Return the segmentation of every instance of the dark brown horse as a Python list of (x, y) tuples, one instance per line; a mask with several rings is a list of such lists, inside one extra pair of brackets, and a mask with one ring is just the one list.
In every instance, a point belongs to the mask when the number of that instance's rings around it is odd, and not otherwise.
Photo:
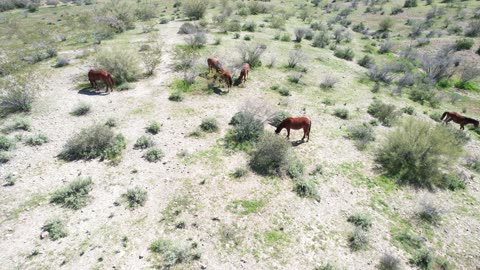
[(446, 124), (452, 120), (456, 123), (460, 125), (460, 129), (464, 131), (464, 126), (468, 124), (473, 124), (476, 129), (479, 125), (479, 121), (476, 120), (468, 117), (463, 116), (460, 114), (456, 112), (444, 112), (442, 115), (441, 119), (444, 124)]
[(90, 70), (88, 73), (88, 78), (93, 88), (94, 87), (98, 92), (99, 90), (99, 86), (98, 88), (97, 80), (101, 80), (105, 83), (106, 87), (106, 92), (108, 92), (109, 86), (111, 91), (113, 91), (113, 87), (115, 83), (110, 73), (104, 70)]
[(207, 60), (207, 63), (209, 68), (209, 72), (213, 69), (215, 69), (219, 74), (223, 69), (223, 67), (219, 61), (219, 60), (213, 57), (209, 57)]
[(244, 63), (241, 70), (239, 78), (237, 79), (237, 83), (240, 84), (243, 82), (245, 82), (247, 80), (249, 71), (250, 71), (250, 65), (248, 63)]
[(225, 82), (229, 91), (233, 84), (232, 80), (232, 76), (231, 72), (225, 69), (223, 69), (220, 71), (221, 77)]
[(288, 117), (280, 123), (280, 124), (275, 131), (276, 135), (280, 133), (282, 129), (286, 128), (287, 130), (287, 138), (289, 138), (290, 133), (290, 129), (298, 130), (299, 129), (303, 129), (304, 133), (304, 135), (302, 139), (302, 142), (307, 136), (307, 141), (309, 141), (309, 136), (311, 128), (311, 122), (309, 118), (305, 117), (300, 117), (296, 118), (292, 117)]

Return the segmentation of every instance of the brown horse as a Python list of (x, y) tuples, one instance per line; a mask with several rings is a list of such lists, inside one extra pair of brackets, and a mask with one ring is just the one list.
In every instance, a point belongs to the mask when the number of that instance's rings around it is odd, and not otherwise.
[(280, 133), (282, 129), (286, 128), (287, 130), (287, 138), (289, 138), (290, 133), (290, 129), (298, 130), (299, 129), (303, 129), (304, 133), (304, 135), (302, 139), (302, 142), (307, 136), (307, 141), (309, 141), (309, 136), (311, 128), (311, 122), (309, 118), (305, 117), (300, 117), (296, 118), (292, 117), (288, 117), (280, 123), (280, 124), (275, 131), (276, 135)]
[(94, 87), (98, 92), (99, 90), (99, 86), (98, 88), (97, 80), (101, 80), (105, 83), (106, 87), (106, 92), (108, 92), (109, 86), (111, 91), (113, 91), (113, 87), (115, 83), (110, 73), (104, 70), (90, 70), (88, 73), (88, 78), (90, 82), (92, 87)]
[(447, 124), (449, 122), (453, 120), (456, 123), (460, 125), (460, 129), (464, 131), (464, 126), (468, 124), (473, 124), (476, 129), (479, 125), (479, 121), (476, 120), (468, 117), (463, 116), (456, 112), (444, 112), (442, 115), (441, 119), (443, 123), (443, 124)]
[(219, 61), (219, 60), (213, 57), (209, 57), (207, 60), (207, 63), (209, 68), (209, 72), (213, 69), (215, 69), (219, 74), (223, 69), (223, 67)]
[(225, 82), (227, 86), (227, 87), (229, 91), (232, 86), (232, 76), (231, 72), (225, 69), (223, 69), (220, 71), (221, 77)]
[(239, 78), (237, 79), (237, 83), (240, 84), (243, 82), (245, 82), (247, 80), (249, 71), (250, 71), (250, 65), (248, 63), (244, 63), (241, 70)]

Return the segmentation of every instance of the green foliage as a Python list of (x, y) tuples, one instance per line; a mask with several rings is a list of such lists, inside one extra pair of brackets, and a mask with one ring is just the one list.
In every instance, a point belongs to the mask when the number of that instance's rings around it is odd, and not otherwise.
[(52, 219), (47, 221), (42, 227), (42, 231), (44, 231), (48, 232), (48, 237), (54, 241), (67, 236), (67, 234), (65, 226), (62, 220), (55, 218), (57, 219)]
[(440, 100), (437, 96), (435, 91), (434, 88), (427, 84), (419, 84), (411, 90), (410, 95), (410, 99), (423, 105), (427, 102), (431, 107), (436, 108), (440, 104)]
[(406, 0), (404, 4), (404, 6), (405, 8), (416, 7), (418, 6), (417, 1), (418, 0)]
[(113, 23), (107, 23), (108, 27), (113, 28), (115, 32), (123, 32), (127, 30), (134, 29), (135, 27), (135, 9), (132, 2), (125, 0), (108, 0), (110, 1), (105, 1), (99, 11), (100, 15), (98, 16), (103, 16), (107, 17), (103, 20), (108, 21), (106, 18), (114, 18)]
[(183, 13), (184, 13), (186, 17), (196, 20), (198, 20), (204, 17), (209, 4), (209, 0), (184, 0), (182, 1)]
[(337, 108), (336, 110), (335, 108), (333, 115), (338, 117), (342, 119), (348, 119), (349, 117), (349, 111), (346, 109), (341, 108)]
[(407, 107), (403, 107), (401, 110), (401, 112), (409, 115), (415, 115), (415, 108), (411, 106), (405, 106)]
[(241, 168), (236, 168), (233, 173), (232, 172), (233, 177), (238, 178), (240, 178), (248, 174), (248, 170), (246, 168), (240, 167)]
[(168, 269), (169, 268), (175, 265), (188, 262), (199, 256), (194, 254), (189, 246), (183, 242), (160, 239), (155, 241), (150, 245), (149, 250), (154, 253), (161, 255), (163, 262), (164, 267)]
[(157, 148), (151, 148), (149, 149), (148, 149), (144, 156), (145, 159), (150, 162), (157, 162), (163, 158), (164, 156), (164, 152)]
[(400, 260), (396, 257), (395, 256), (388, 253), (384, 253), (386, 254), (383, 254), (380, 260), (379, 266), (379, 270), (399, 270), (401, 269)]
[(363, 67), (368, 68), (372, 65), (376, 64), (375, 63), (374, 58), (369, 55), (365, 55), (364, 57), (359, 60), (358, 59), (358, 64)]
[(126, 194), (121, 195), (127, 200), (128, 206), (129, 208), (134, 209), (140, 206), (144, 206), (147, 199), (147, 191), (139, 187), (136, 187), (132, 189), (128, 189)]
[(111, 73), (117, 85), (125, 82), (129, 82), (136, 81), (140, 76), (141, 72), (139, 62), (139, 57), (135, 52), (116, 49), (111, 50), (103, 49), (97, 53), (95, 66), (96, 65), (97, 69), (101, 69), (106, 70)]
[(121, 156), (122, 150), (126, 148), (126, 142), (124, 137), (120, 134), (115, 135), (115, 134), (111, 129), (104, 125), (99, 124), (95, 124), (83, 129), (78, 133), (71, 137), (64, 146), (59, 156), (61, 159), (69, 161), (82, 159), (87, 160), (96, 158), (107, 159), (115, 161)]
[(439, 223), (441, 220), (442, 211), (435, 205), (432, 203), (428, 201), (422, 201), (421, 204), (421, 208), (419, 212), (418, 213), (419, 218), (426, 222), (430, 223), (435, 225)]
[(353, 60), (354, 54), (353, 50), (349, 48), (339, 48), (335, 49), (334, 55), (339, 58), (344, 59), (349, 61)]
[(0, 81), (0, 116), (4, 116), (11, 113), (22, 112), (27, 112), (31, 110), (33, 103), (39, 90), (39, 85), (36, 78), (30, 74), (30, 77), (20, 75), (14, 76), (9, 76), (5, 78)]
[(320, 197), (318, 193), (318, 189), (317, 184), (313, 179), (304, 180), (306, 179), (296, 179), (294, 183), (294, 190), (299, 197), (306, 198), (312, 198), (318, 201), (320, 201)]
[(112, 127), (116, 127), (117, 125), (117, 120), (114, 118), (109, 118), (105, 123), (106, 126), (112, 128)]
[(155, 145), (155, 144), (152, 138), (148, 136), (144, 135), (142, 135), (142, 136), (138, 138), (134, 145), (134, 149), (146, 149)]
[(312, 45), (314, 47), (324, 48), (328, 46), (330, 42), (330, 37), (327, 31), (322, 31), (318, 33), (314, 36), (314, 37)]
[(375, 140), (375, 136), (373, 128), (369, 125), (365, 123), (359, 125), (351, 126), (348, 130), (348, 138), (352, 139), (356, 141), (356, 145), (359, 150), (362, 150), (366, 148), (367, 144)]
[(255, 32), (257, 24), (253, 21), (249, 21), (247, 22), (242, 26), (242, 30), (245, 31), (251, 32)]
[(305, 169), (304, 165), (298, 158), (292, 157), (291, 156), (289, 163), (289, 165), (287, 169), (287, 173), (292, 179), (296, 179), (301, 177), (304, 175)]
[(5, 131), (10, 132), (8, 131), (19, 130), (30, 131), (31, 129), (31, 124), (30, 120), (25, 118), (19, 117), (18, 117), (13, 120), (13, 121), (6, 129)]
[(374, 100), (369, 106), (367, 112), (371, 115), (376, 118), (385, 126), (392, 126), (395, 122), (399, 115), (399, 112), (397, 111), (395, 106), (390, 104), (386, 104), (379, 100)]
[(434, 258), (430, 251), (426, 249), (423, 249), (410, 260), (410, 264), (411, 263), (419, 267), (419, 269), (426, 270), (432, 269), (434, 262)]
[(31, 136), (26, 139), (25, 144), (31, 146), (38, 146), (43, 145), (43, 144), (48, 142), (49, 141), (47, 136), (43, 134), (38, 134)]
[(347, 220), (347, 221), (352, 223), (356, 226), (361, 228), (366, 231), (367, 231), (371, 228), (372, 224), (371, 216), (369, 214), (363, 213), (355, 213), (357, 214), (350, 215)]
[(15, 144), (14, 143), (14, 142), (9, 139), (9, 138), (5, 136), (0, 134), (0, 151), (7, 151), (13, 148)]
[[(17, 178), (11, 173), (7, 174), (4, 178), (4, 184), (2, 185), (7, 186), (11, 186), (15, 185)], [(0, 164), (2, 163), (1, 161)]]
[(430, 188), (434, 186), (444, 187), (445, 184), (442, 178), (442, 169), (450, 163), (457, 159), (462, 151), (462, 147), (457, 145), (453, 136), (448, 130), (441, 126), (433, 125), (425, 121), (408, 118), (395, 130), (386, 135), (386, 140), (377, 151), (376, 156), (376, 161), (382, 165), (384, 171), (388, 174), (397, 177), (402, 183), (409, 183), (416, 186)]
[(75, 210), (79, 209), (83, 207), (87, 204), (88, 198), (88, 193), (94, 188), (92, 187), (93, 183), (90, 177), (80, 177), (70, 183), (65, 187), (56, 190), (52, 195), (50, 201), (52, 203), (61, 204), (65, 207), (70, 208)]
[(77, 116), (81, 116), (85, 115), (90, 112), (91, 106), (92, 105), (82, 102), (81, 102), (69, 113), (72, 115)]
[(8, 152), (0, 150), (0, 164), (2, 164), (7, 163), (10, 159), (11, 157)]
[(352, 251), (356, 251), (360, 250), (367, 249), (369, 242), (369, 240), (368, 233), (360, 227), (356, 227), (349, 239), (350, 243), (350, 247)]
[(217, 132), (219, 129), (217, 120), (214, 118), (206, 118), (202, 119), (202, 122), (200, 126), (201, 129), (206, 132)]
[(480, 92), (480, 86), (475, 83), (476, 82), (470, 81), (456, 81), (454, 85), (457, 88), (469, 91), (476, 92)]
[(226, 140), (227, 140), (227, 146), (234, 148), (241, 148), (244, 143), (250, 144), (257, 141), (263, 133), (264, 127), (263, 122), (255, 117), (254, 114), (248, 111), (240, 111), (235, 114), (232, 118), (229, 124), (233, 125), (233, 128), (228, 132)]
[(258, 212), (265, 204), (265, 201), (261, 200), (235, 200), (227, 207), (233, 212), (242, 215), (246, 215)]
[(269, 133), (262, 134), (262, 136), (256, 146), (256, 148), (251, 157), (250, 164), (251, 168), (256, 172), (262, 175), (277, 175), (281, 176), (285, 175), (290, 165), (292, 152), (290, 143), (280, 136)]
[(394, 22), (392, 18), (388, 17), (386, 17), (380, 21), (379, 26), (379, 30), (383, 32), (385, 32), (390, 31), (393, 26), (394, 26)]
[(145, 128), (146, 130), (146, 132), (154, 135), (158, 134), (161, 128), (161, 124), (155, 121), (153, 121)]
[(180, 91), (176, 91), (171, 93), (168, 99), (171, 101), (179, 102), (183, 100), (184, 98), (184, 96), (182, 92)]
[(278, 127), (282, 121), (286, 119), (287, 118), (292, 116), (289, 112), (283, 111), (278, 111), (270, 117), (267, 120), (269, 124), (275, 127)]
[(464, 50), (468, 50), (471, 49), (474, 43), (475, 42), (471, 39), (467, 39), (466, 38), (462, 39), (456, 40), (455, 45), (455, 49), (458, 51)]

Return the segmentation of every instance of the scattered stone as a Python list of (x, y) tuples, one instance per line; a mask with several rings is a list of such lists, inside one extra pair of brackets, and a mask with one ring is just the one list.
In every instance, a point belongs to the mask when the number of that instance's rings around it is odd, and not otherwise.
[(240, 259), (240, 260), (242, 263), (246, 263), (246, 260), (243, 258)]
[(207, 266), (205, 264), (201, 264), (201, 269), (207, 269)]
[(139, 255), (139, 259), (143, 259), (145, 257), (143, 255)]
[(42, 239), (42, 240), (48, 237), (49, 233), (48, 231), (42, 231), (40, 235), (40, 239)]
[(212, 221), (219, 221), (221, 220), (217, 217), (214, 217), (213, 216)]

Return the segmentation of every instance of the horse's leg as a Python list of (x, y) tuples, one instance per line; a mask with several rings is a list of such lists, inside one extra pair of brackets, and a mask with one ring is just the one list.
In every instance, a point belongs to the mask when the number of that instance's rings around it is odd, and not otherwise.
[(287, 130), (287, 139), (289, 139), (290, 133), (290, 128), (286, 128)]
[(94, 85), (94, 81), (93, 80), (89, 80), (92, 88), (96, 87)]
[(96, 80), (94, 80), (94, 83), (96, 91), (100, 91), (99, 90), (98, 84)]
[(464, 125), (462, 124), (460, 124), (460, 129), (463, 130), (464, 130)]

